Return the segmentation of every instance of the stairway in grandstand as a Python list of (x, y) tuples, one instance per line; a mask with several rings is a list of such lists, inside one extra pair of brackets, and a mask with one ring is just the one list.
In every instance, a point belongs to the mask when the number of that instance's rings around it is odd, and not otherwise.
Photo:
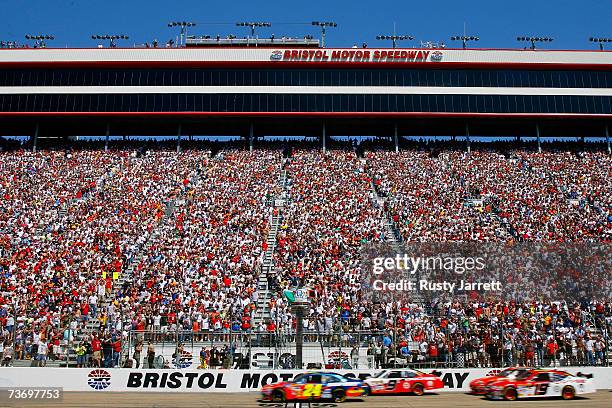
[[(368, 174), (371, 180), (371, 188), (373, 200), (373, 205), (382, 210), (384, 226), (385, 230), (384, 231), (385, 242), (390, 246), (395, 254), (401, 254), (403, 251), (403, 239), (398, 227), (386, 209), (385, 204), (389, 198), (382, 196), (376, 186), (374, 177), (369, 171), (367, 164), (367, 159), (360, 157), (360, 161), (368, 171)], [(424, 299), (418, 291), (415, 291), (412, 295), (412, 301), (419, 304), (424, 302)], [(406, 277), (406, 280), (414, 282), (416, 287), (417, 277), (413, 275)]]
[(119, 164), (114, 167), (108, 172), (102, 175), (96, 180), (96, 184), (95, 188), (91, 190), (79, 198), (72, 198), (64, 203), (61, 207), (58, 212), (59, 219), (63, 219), (67, 214), (69, 208), (74, 204), (80, 202), (85, 201), (89, 199), (94, 195), (93, 192), (98, 191), (102, 191), (105, 189), (106, 183), (114, 177), (117, 173), (125, 168), (123, 164)]
[(375, 188), (372, 182), (372, 190), (375, 195), (376, 205), (383, 209), (384, 217), (383, 221), (385, 229), (384, 233), (385, 235), (385, 241), (392, 246), (395, 251), (400, 251), (401, 247), (402, 239), (398, 229), (395, 223), (385, 209), (385, 198), (379, 195)]
[(270, 204), (273, 208), (273, 212), (271, 216), (270, 227), (266, 240), (267, 246), (257, 284), (257, 299), (256, 310), (252, 325), (255, 329), (262, 322), (265, 324), (270, 318), (270, 311), (269, 304), (272, 297), (272, 289), (268, 287), (268, 274), (273, 270), (274, 266), (273, 256), (276, 249), (277, 234), (283, 219), (282, 211), (287, 199), (287, 173), (285, 169), (282, 169), (279, 179), (279, 184), (281, 187), (281, 191), (280, 195), (273, 197)]
[(588, 321), (590, 327), (589, 327), (588, 331), (593, 337), (597, 337), (601, 336), (606, 344), (606, 350), (604, 356), (604, 364), (609, 367), (612, 366), (612, 350), (610, 338), (610, 329), (612, 326), (609, 327), (608, 322), (606, 322), (605, 318), (601, 319), (597, 319), (594, 310), (583, 310), (583, 315), (582, 317), (584, 321)]
[[(385, 242), (392, 246), (393, 250), (397, 252), (401, 251), (402, 238), (396, 224), (386, 210), (385, 205), (387, 198), (382, 196), (376, 187), (374, 178), (370, 173), (371, 183), (371, 189), (374, 202), (372, 204), (379, 208), (381, 208), (383, 212), (385, 231), (384, 230)], [(360, 158), (360, 162), (366, 167), (367, 159), (363, 158)]]

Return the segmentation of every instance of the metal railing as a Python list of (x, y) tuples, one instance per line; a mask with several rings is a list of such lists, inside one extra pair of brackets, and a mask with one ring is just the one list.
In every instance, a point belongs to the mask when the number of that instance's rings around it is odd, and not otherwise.
[[(606, 358), (595, 356), (595, 365), (587, 353), (579, 352), (575, 355), (562, 349), (549, 356), (545, 347), (536, 348), (531, 359), (525, 351), (514, 347), (506, 351), (501, 342), (497, 348), (474, 348), (469, 346), (438, 350), (433, 356), (423, 342), (406, 341), (393, 330), (344, 331), (340, 330), (321, 332), (305, 330), (304, 335), (303, 368), (355, 369), (364, 368), (370, 369), (396, 367), (431, 368), (443, 368), (494, 367), (520, 365), (546, 366), (607, 365)], [(242, 331), (212, 332), (174, 331), (130, 331), (122, 339), (121, 353), (114, 352), (112, 347), (104, 346), (101, 355), (101, 366), (110, 367), (185, 369), (189, 368), (278, 369), (295, 369), (296, 345), (294, 332), (246, 332)], [(76, 366), (74, 351), (76, 344), (64, 344), (55, 354), (55, 362), (48, 361), (46, 365)], [(95, 366), (91, 355), (87, 354), (82, 359), (84, 366)], [(22, 357), (26, 360), (36, 359), (26, 350)], [(13, 361), (13, 365), (38, 365), (38, 363), (27, 363)]]
[(236, 38), (206, 37), (196, 37), (188, 36), (185, 43), (187, 47), (220, 46), (275, 46), (281, 47), (286, 46), (300, 46), (318, 48), (320, 44), (318, 39), (310, 38), (291, 38), (287, 37), (273, 38)]
[[(582, 326), (586, 331), (585, 339), (589, 337), (604, 342), (603, 350), (589, 353), (583, 343), (578, 347), (576, 343), (564, 341), (564, 332), (556, 329), (557, 318), (567, 321), (568, 315), (563, 309), (550, 320), (554, 323), (539, 331), (542, 341), (526, 338), (527, 332), (515, 336), (509, 329), (513, 327), (513, 320), (506, 316), (494, 320), (481, 318), (463, 326), (462, 320), (445, 314), (442, 310), (427, 308), (412, 318), (422, 321), (410, 329), (402, 327), (395, 318), (387, 319), (387, 327), (364, 330), (354, 319), (339, 318), (325, 321), (321, 319), (310, 321), (304, 331), (304, 366), (338, 368), (376, 368), (408, 365), (416, 368), (441, 367), (494, 367), (518, 365), (552, 366), (589, 365), (610, 366), (610, 318), (582, 308)], [(147, 330), (143, 331), (129, 330), (119, 339), (122, 346), (119, 355), (111, 351), (109, 346), (102, 350), (102, 364), (138, 367), (174, 368), (221, 367), (241, 369), (254, 368), (295, 368), (296, 344), (296, 331), (277, 321), (273, 331), (258, 332), (253, 330), (218, 330), (194, 332), (190, 330), (178, 330), (173, 326), (156, 331)], [(76, 349), (81, 339), (75, 335), (75, 342), (63, 341), (54, 353), (55, 363), (67, 366), (76, 366)], [(36, 357), (31, 350), (31, 344), (23, 344), (20, 363), (14, 361), (15, 365), (28, 365), (27, 361)], [(546, 339), (550, 336), (558, 341), (558, 349), (551, 353), (547, 348)], [(87, 365), (91, 365), (91, 354), (84, 357)], [(123, 327), (130, 327), (130, 322), (124, 322)], [(139, 343), (140, 353), (135, 352)]]

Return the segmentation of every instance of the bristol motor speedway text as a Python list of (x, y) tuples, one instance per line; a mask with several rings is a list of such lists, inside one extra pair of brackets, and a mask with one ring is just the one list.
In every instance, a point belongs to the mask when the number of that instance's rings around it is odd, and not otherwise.
[[(156, 388), (177, 389), (227, 389), (230, 384), (226, 377), (227, 372), (220, 372), (216, 373), (208, 372), (201, 373), (193, 372), (167, 371), (169, 372), (130, 372), (126, 385), (128, 389)], [(263, 386), (281, 381), (289, 381), (298, 373), (294, 372), (264, 372), (260, 373), (254, 372), (244, 372), (241, 378), (239, 388), (243, 390), (247, 389), (256, 390)], [(461, 389), (469, 375), (469, 372), (449, 372), (441, 374), (441, 376), (446, 388), (455, 389)], [(347, 377), (365, 379), (375, 373), (349, 373), (343, 374)]]
[(282, 60), (287, 61), (353, 61), (357, 62), (398, 60), (399, 61), (418, 61), (423, 62), (427, 60), (431, 51), (423, 50), (373, 50), (373, 51), (361, 49), (329, 50), (314, 49), (308, 50), (290, 50), (288, 49), (284, 51)]

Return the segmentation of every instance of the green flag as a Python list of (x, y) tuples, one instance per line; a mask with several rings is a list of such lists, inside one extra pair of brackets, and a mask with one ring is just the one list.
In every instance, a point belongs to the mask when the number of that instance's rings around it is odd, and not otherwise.
[(289, 290), (285, 290), (284, 289), (283, 294), (289, 302), (290, 303), (296, 302), (295, 301), (295, 296), (293, 292), (294, 291)]

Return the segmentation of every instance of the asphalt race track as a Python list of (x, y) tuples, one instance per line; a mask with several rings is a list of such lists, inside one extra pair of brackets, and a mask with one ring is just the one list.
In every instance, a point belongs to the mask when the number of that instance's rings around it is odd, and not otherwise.
[[(260, 393), (208, 394), (186, 393), (131, 393), (109, 392), (100, 393), (88, 392), (65, 392), (63, 401), (52, 404), (37, 403), (35, 407), (99, 407), (110, 408), (129, 407), (184, 408), (188, 407), (241, 408), (253, 407), (284, 408), (286, 404), (263, 402), (259, 401)], [(342, 404), (326, 403), (312, 403), (311, 408), (348, 408), (391, 407), (395, 408), (408, 407), (412, 408), (481, 407), (510, 407), (514, 408), (529, 407), (555, 407), (608, 408), (612, 407), (612, 391), (599, 391), (584, 398), (578, 398), (572, 401), (564, 401), (560, 399), (536, 399), (511, 402), (499, 401), (489, 401), (480, 397), (459, 393), (427, 394), (421, 397), (409, 396), (377, 396), (356, 400), (350, 400)], [(293, 404), (289, 403), (286, 408), (294, 408)], [(307, 407), (308, 403), (301, 406)]]

